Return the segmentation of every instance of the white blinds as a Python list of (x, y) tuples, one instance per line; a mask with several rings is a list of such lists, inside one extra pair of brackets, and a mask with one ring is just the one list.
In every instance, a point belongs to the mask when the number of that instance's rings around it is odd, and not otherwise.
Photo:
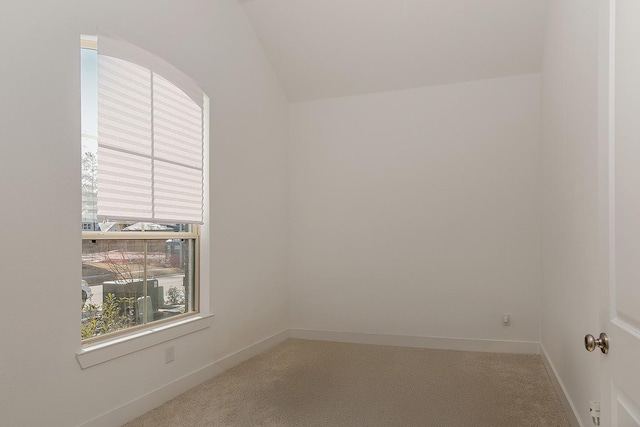
[(203, 223), (203, 93), (184, 74), (157, 57), (125, 42), (101, 36), (98, 41), (98, 219), (125, 220), (164, 223)]

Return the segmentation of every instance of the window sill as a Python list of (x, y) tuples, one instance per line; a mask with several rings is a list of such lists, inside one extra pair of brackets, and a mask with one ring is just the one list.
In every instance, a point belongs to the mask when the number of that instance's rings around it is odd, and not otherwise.
[(163, 324), (128, 335), (97, 343), (84, 346), (75, 356), (82, 369), (84, 369), (130, 354), (161, 343), (208, 328), (212, 325), (214, 314), (205, 315), (200, 314), (175, 322)]

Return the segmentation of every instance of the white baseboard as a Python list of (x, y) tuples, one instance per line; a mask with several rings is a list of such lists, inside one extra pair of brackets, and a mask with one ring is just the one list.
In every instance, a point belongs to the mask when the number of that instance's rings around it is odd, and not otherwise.
[(541, 343), (540, 348), (541, 350), (540, 355), (549, 376), (569, 421), (572, 427), (583, 427), (578, 416), (575, 406), (572, 401), (568, 396), (565, 386), (558, 376), (555, 367), (549, 359), (543, 345)]
[(122, 425), (155, 408), (240, 363), (265, 351), (271, 347), (289, 338), (289, 331), (285, 330), (262, 340), (236, 352), (173, 381), (166, 385), (152, 391), (130, 402), (105, 413), (83, 424), (82, 427), (110, 427)]
[(539, 354), (540, 345), (536, 342), (469, 339), (373, 334), (296, 329), (289, 329), (273, 335), (173, 381), (134, 400), (109, 411), (83, 424), (82, 427), (110, 427), (122, 425), (174, 398), (190, 389), (255, 356), (284, 341), (288, 338), (367, 344), (388, 345), (406, 347), (469, 351), (532, 354)]
[(450, 350), (507, 353), (532, 354), (539, 354), (539, 342), (519, 341), (494, 340), (411, 336), (361, 333), (295, 329), (289, 329), (290, 337), (293, 338), (313, 340), (382, 345)]

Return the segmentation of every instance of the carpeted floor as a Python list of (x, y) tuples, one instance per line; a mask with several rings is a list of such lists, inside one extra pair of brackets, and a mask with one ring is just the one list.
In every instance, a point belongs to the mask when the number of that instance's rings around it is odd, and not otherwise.
[(368, 426), (404, 426), (517, 427), (570, 426), (539, 356), (529, 355), (465, 352), (299, 340), (290, 339), (178, 397), (129, 423), (126, 427), (205, 426)]

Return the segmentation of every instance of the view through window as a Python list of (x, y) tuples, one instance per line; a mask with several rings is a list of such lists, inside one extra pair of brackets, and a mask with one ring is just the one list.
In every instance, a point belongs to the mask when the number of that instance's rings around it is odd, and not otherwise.
[[(81, 336), (84, 341), (197, 311), (197, 262), (199, 238), (199, 224), (191, 219), (180, 222), (180, 206), (194, 202), (180, 194), (202, 185), (202, 167), (198, 168), (198, 126), (202, 127), (202, 111), (198, 123), (198, 107), (176, 87), (151, 70), (117, 59), (115, 73), (125, 77), (119, 82), (106, 72), (100, 78), (105, 81), (99, 82), (97, 41), (83, 39), (81, 53), (82, 169), (82, 273)], [(138, 181), (144, 179), (134, 167), (128, 167), (128, 162), (147, 162), (151, 165), (149, 194), (134, 194), (137, 199), (146, 197), (159, 201), (152, 208), (154, 212), (163, 210), (162, 203), (170, 206), (172, 218), (175, 222), (136, 217), (111, 219), (101, 214), (101, 194), (111, 194), (107, 204), (128, 206), (127, 198), (138, 190), (128, 190), (127, 175)], [(100, 165), (103, 140), (107, 150), (116, 145), (116, 156), (104, 157), (105, 163), (114, 162), (114, 157), (123, 159), (116, 174), (124, 177), (124, 185), (104, 171), (109, 165)], [(139, 94), (140, 87), (130, 87), (130, 78), (124, 74), (128, 65), (148, 73), (149, 93)], [(139, 150), (138, 157), (127, 157), (138, 148), (128, 145), (133, 138), (150, 148), (146, 151)], [(182, 121), (188, 121), (194, 135), (189, 142), (181, 133)], [(150, 121), (152, 132), (146, 134), (137, 128), (142, 120)], [(197, 167), (184, 167), (185, 159), (194, 161)], [(179, 147), (174, 151), (163, 149), (162, 144)], [(138, 106), (126, 100), (139, 97)], [(162, 88), (154, 89), (154, 80), (162, 84)], [(192, 116), (182, 114), (183, 109), (193, 111)], [(121, 123), (113, 118), (122, 113)], [(149, 108), (140, 108), (145, 103), (149, 104)], [(108, 89), (98, 89), (102, 83)], [(183, 174), (180, 169), (189, 169)]]

